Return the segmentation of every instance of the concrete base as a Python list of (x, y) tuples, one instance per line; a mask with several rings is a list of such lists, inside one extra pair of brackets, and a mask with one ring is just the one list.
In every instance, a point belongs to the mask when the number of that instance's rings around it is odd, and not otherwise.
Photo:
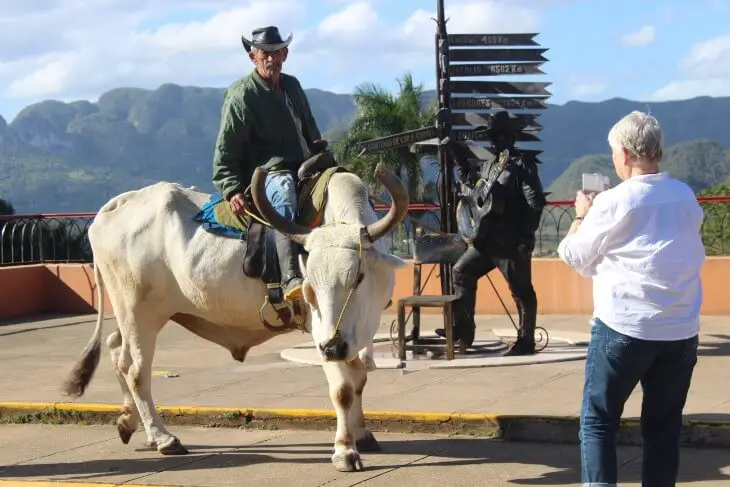
[[(407, 369), (412, 370), (494, 367), (525, 365), (581, 360), (585, 358), (590, 337), (587, 333), (571, 332), (560, 332), (558, 336), (550, 334), (548, 346), (536, 355), (507, 357), (503, 356), (507, 348), (507, 341), (516, 338), (515, 329), (489, 329), (491, 336), (475, 340), (473, 347), (465, 356), (457, 353), (454, 360), (446, 360), (443, 350), (436, 347), (417, 353), (407, 351), (405, 363), (397, 358), (397, 339), (387, 334), (377, 334), (374, 339), (374, 361), (379, 369)], [(322, 361), (311, 340), (283, 350), (279, 355), (283, 359), (292, 362), (314, 366), (322, 366)], [(420, 335), (425, 339), (439, 339), (435, 333), (425, 332)]]

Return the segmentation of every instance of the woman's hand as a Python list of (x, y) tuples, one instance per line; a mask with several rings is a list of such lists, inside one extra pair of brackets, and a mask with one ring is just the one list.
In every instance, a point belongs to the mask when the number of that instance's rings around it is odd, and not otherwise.
[(577, 218), (581, 218), (585, 217), (585, 216), (592, 205), (596, 193), (591, 192), (586, 194), (583, 190), (577, 192), (575, 202), (575, 212)]

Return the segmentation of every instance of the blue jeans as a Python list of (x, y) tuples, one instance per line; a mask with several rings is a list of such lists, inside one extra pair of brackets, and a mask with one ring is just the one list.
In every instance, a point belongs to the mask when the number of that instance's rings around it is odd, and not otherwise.
[(291, 172), (275, 172), (267, 174), (265, 185), (266, 195), (276, 212), (293, 222), (297, 214), (298, 206), (297, 191), (296, 182), (294, 176)]
[(598, 319), (594, 319), (585, 368), (585, 377), (580, 424), (581, 456), (581, 480), (584, 486), (615, 486), (617, 482), (617, 468), (616, 439), (625, 403), (637, 384), (641, 383), (643, 394), (641, 417), (641, 430), (643, 442), (642, 487), (669, 487), (675, 485), (679, 464), (679, 439), (682, 427), (682, 415), (697, 358), (698, 337), (677, 341), (650, 341), (635, 339), (614, 331)]
[[(294, 221), (297, 215), (298, 205), (296, 180), (294, 174), (290, 172), (274, 172), (267, 175), (265, 186), (266, 194), (274, 209), (277, 213), (290, 221)], [(298, 244), (282, 233), (276, 231), (267, 233), (268, 239), (273, 240), (277, 250), (277, 255), (286, 299), (286, 295), (293, 289), (297, 288), (301, 281), (301, 274), (298, 263)]]

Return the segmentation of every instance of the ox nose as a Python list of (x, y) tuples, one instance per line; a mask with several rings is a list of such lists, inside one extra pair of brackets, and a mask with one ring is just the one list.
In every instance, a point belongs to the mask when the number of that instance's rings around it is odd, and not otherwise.
[(326, 344), (322, 345), (320, 343), (320, 349), (323, 353), (326, 359), (332, 361), (340, 361), (344, 360), (347, 356), (348, 349), (348, 345), (345, 341), (338, 337), (330, 340)]

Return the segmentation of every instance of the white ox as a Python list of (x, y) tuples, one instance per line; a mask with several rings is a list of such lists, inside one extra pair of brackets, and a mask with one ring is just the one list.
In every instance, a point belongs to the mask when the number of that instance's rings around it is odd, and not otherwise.
[[(210, 234), (192, 219), (210, 195), (164, 182), (116, 196), (101, 208), (88, 232), (95, 262), (94, 271), (98, 287), (100, 310), (94, 333), (64, 385), (65, 393), (78, 397), (84, 393), (99, 363), (104, 310), (103, 292), (106, 287), (119, 326), (106, 340), (124, 397), (122, 410), (116, 424), (121, 439), (126, 445), (142, 420), (149, 441), (161, 454), (176, 455), (188, 453), (179, 440), (166, 429), (155, 408), (151, 390), (151, 371), (158, 333), (170, 319), (199, 336), (229, 350), (235, 360), (243, 361), (249, 349), (278, 335), (262, 325), (259, 315), (266, 289), (263, 281), (245, 276), (242, 270), (246, 243)], [(360, 178), (348, 172), (334, 174), (328, 184), (323, 226), (311, 230), (280, 218), (266, 198), (264, 188), (265, 172), (257, 168), (251, 188), (256, 206), (271, 225), (304, 245), (305, 254), (299, 260), (305, 279), (306, 325), (322, 358), (337, 421), (332, 462), (339, 471), (362, 470), (359, 451), (376, 451), (380, 445), (365, 427), (362, 406), (362, 394), (369, 371), (373, 370), (372, 341), (378, 327), (381, 311), (387, 306), (394, 288), (394, 269), (405, 262), (389, 253), (381, 238), (401, 222), (407, 213), (408, 195), (400, 180), (380, 165), (375, 174), (392, 196), (393, 206), (380, 221), (368, 202), (367, 190)], [(356, 287), (348, 302), (349, 290)]]

